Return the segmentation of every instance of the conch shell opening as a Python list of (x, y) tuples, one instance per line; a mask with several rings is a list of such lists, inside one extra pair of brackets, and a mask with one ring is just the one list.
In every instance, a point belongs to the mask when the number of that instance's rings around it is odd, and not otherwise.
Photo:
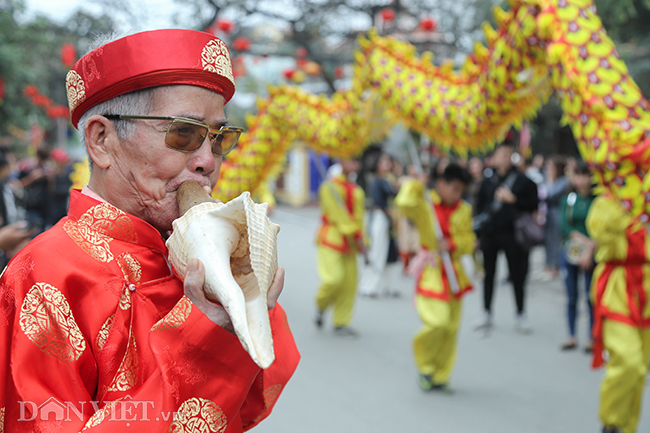
[(244, 348), (261, 368), (267, 368), (274, 360), (273, 342), (267, 304), (267, 294), (277, 269), (277, 237), (280, 227), (270, 221), (267, 215), (268, 204), (255, 204), (248, 191), (226, 203), (216, 203), (197, 182), (185, 182), (179, 188), (177, 195), (181, 217), (173, 221), (173, 231), (166, 243), (169, 251), (169, 260), (176, 271), (183, 279), (190, 259), (197, 258), (205, 265), (205, 289), (206, 298), (223, 306), (229, 315), (235, 332)]

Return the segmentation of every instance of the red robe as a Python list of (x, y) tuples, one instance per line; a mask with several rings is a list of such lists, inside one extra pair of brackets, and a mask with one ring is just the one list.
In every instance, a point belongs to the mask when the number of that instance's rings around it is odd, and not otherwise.
[(299, 356), (283, 309), (278, 304), (270, 313), (276, 359), (269, 369), (262, 370), (253, 362), (236, 337), (213, 323), (183, 295), (183, 284), (172, 272), (167, 259), (168, 253), (161, 235), (150, 224), (73, 190), (68, 216), (50, 230), (35, 239), (10, 262), (0, 282), (0, 432), (29, 431), (75, 432), (92, 426), (92, 431), (123, 432), (145, 431), (150, 432), (241, 432), (251, 428), (269, 414), (278, 396), (296, 368)]

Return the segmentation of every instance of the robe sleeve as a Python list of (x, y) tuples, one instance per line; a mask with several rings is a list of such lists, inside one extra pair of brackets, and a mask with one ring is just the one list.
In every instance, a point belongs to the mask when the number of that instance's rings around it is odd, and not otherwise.
[(431, 250), (437, 249), (437, 242), (433, 230), (431, 214), (428, 210), (424, 197), (424, 184), (417, 180), (409, 180), (402, 185), (394, 201), (394, 205), (398, 207), (404, 214), (408, 218), (415, 224), (419, 232), (421, 244)]

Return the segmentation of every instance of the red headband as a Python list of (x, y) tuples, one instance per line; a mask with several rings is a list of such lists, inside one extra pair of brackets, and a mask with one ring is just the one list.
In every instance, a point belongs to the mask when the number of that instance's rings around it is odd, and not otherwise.
[(66, 82), (68, 101), (73, 125), (77, 127), (80, 118), (88, 109), (111, 98), (137, 90), (159, 86), (181, 84), (198, 86), (211, 90), (224, 96), (226, 103), (232, 98), (235, 88), (229, 52), (226, 46), (221, 40), (210, 34), (193, 30), (171, 29), (144, 32), (131, 35), (109, 43), (89, 53), (76, 62), (67, 75)]

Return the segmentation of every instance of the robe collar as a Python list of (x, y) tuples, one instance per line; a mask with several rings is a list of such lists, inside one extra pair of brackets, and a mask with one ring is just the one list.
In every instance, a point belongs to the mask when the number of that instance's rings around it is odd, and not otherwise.
[[(90, 195), (74, 188), (71, 192), (68, 217), (73, 220), (85, 223), (92, 229), (111, 238), (156, 250), (167, 256), (168, 252), (160, 232), (150, 224), (139, 218), (129, 214), (102, 200), (101, 197), (95, 198)], [(88, 189), (95, 196), (97, 195)]]

